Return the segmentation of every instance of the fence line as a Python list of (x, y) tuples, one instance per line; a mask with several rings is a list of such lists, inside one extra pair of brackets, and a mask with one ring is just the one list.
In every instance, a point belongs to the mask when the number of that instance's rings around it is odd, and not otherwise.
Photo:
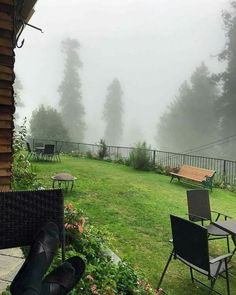
[[(223, 180), (225, 184), (236, 184), (236, 161), (227, 160), (225, 159), (204, 157), (204, 156), (185, 154), (148, 149), (147, 151), (149, 152), (151, 162), (155, 165), (168, 166), (172, 168), (183, 165), (183, 164), (209, 169), (216, 171), (215, 180)], [(49, 144), (54, 144), (57, 151), (61, 151), (67, 153), (76, 152), (97, 154), (101, 145), (99, 144), (80, 143), (74, 142), (69, 142), (52, 140), (38, 139), (29, 139), (30, 142), (33, 148), (40, 145)], [(107, 146), (108, 150), (108, 157), (112, 159), (117, 159), (122, 158), (127, 159), (131, 151), (135, 149), (134, 147), (112, 146)]]

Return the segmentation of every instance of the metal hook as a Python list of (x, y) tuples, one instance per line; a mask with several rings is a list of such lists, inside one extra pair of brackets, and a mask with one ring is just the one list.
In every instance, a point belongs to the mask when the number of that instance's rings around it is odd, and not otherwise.
[(24, 39), (22, 40), (21, 45), (18, 45), (18, 42), (19, 38), (21, 35), (23, 31), (24, 27), (24, 23), (22, 20), (22, 23), (20, 31), (18, 34), (17, 38), (16, 39), (16, 47), (18, 48), (22, 48), (22, 47), (24, 44)]
[(24, 29), (24, 28), (26, 25), (38, 30), (42, 33), (43, 33), (43, 30), (37, 27), (25, 22), (26, 21), (21, 20), (22, 23), (20, 31), (18, 34), (17, 38), (16, 39), (16, 47), (18, 48), (22, 48), (24, 44), (25, 39), (22, 40), (20, 45), (18, 45), (18, 42), (19, 38), (21, 35)]

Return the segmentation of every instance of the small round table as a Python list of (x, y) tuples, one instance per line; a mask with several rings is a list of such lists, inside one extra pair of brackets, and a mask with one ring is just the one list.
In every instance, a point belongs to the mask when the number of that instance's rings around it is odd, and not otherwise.
[(67, 173), (61, 173), (57, 174), (51, 177), (51, 178), (53, 182), (52, 186), (54, 189), (56, 181), (58, 183), (58, 187), (61, 188), (61, 183), (65, 182), (64, 183), (65, 189), (68, 190), (71, 185), (70, 191), (71, 189), (72, 191), (74, 184), (74, 182), (77, 178)]

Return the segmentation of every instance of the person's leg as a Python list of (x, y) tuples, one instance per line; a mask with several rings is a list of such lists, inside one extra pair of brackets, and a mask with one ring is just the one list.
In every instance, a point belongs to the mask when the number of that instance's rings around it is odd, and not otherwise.
[(11, 295), (18, 295), (24, 292), (32, 292), (28, 294), (40, 294), (41, 288), (42, 279), (48, 269), (57, 250), (59, 245), (59, 230), (56, 224), (50, 222), (44, 226), (33, 243), (30, 250), (29, 254), (21, 268), (15, 277), (10, 287)]

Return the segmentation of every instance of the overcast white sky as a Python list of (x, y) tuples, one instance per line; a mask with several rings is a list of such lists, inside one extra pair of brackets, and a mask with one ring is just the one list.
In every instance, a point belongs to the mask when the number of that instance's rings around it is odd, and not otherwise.
[(16, 59), (15, 70), (24, 87), (21, 97), (25, 104), (25, 108), (21, 110), (21, 116), (26, 115), (29, 121), (32, 110), (38, 107), (40, 102), (58, 108), (59, 97), (57, 90), (62, 78), (64, 57), (61, 52), (60, 41), (68, 37), (75, 38), (81, 43), (79, 54), (83, 64), (80, 74), (82, 84), (83, 102), (86, 110), (87, 136), (86, 141), (91, 143), (98, 142), (103, 136), (103, 130), (102, 113), (107, 87), (116, 76), (120, 80), (123, 90), (125, 132), (123, 144), (130, 145), (142, 139), (146, 141), (154, 147), (158, 147), (154, 139), (156, 135), (156, 127), (159, 117), (176, 94), (181, 83), (188, 78), (195, 69), (203, 60), (213, 73), (220, 70), (224, 67), (213, 57), (223, 49), (225, 41), (221, 12), (228, 7), (226, 0), (69, 0), (38, 0), (35, 11), (30, 23), (43, 29), (44, 34), (27, 27), (20, 38), (25, 38), (25, 43), (22, 49), (16, 49)]

